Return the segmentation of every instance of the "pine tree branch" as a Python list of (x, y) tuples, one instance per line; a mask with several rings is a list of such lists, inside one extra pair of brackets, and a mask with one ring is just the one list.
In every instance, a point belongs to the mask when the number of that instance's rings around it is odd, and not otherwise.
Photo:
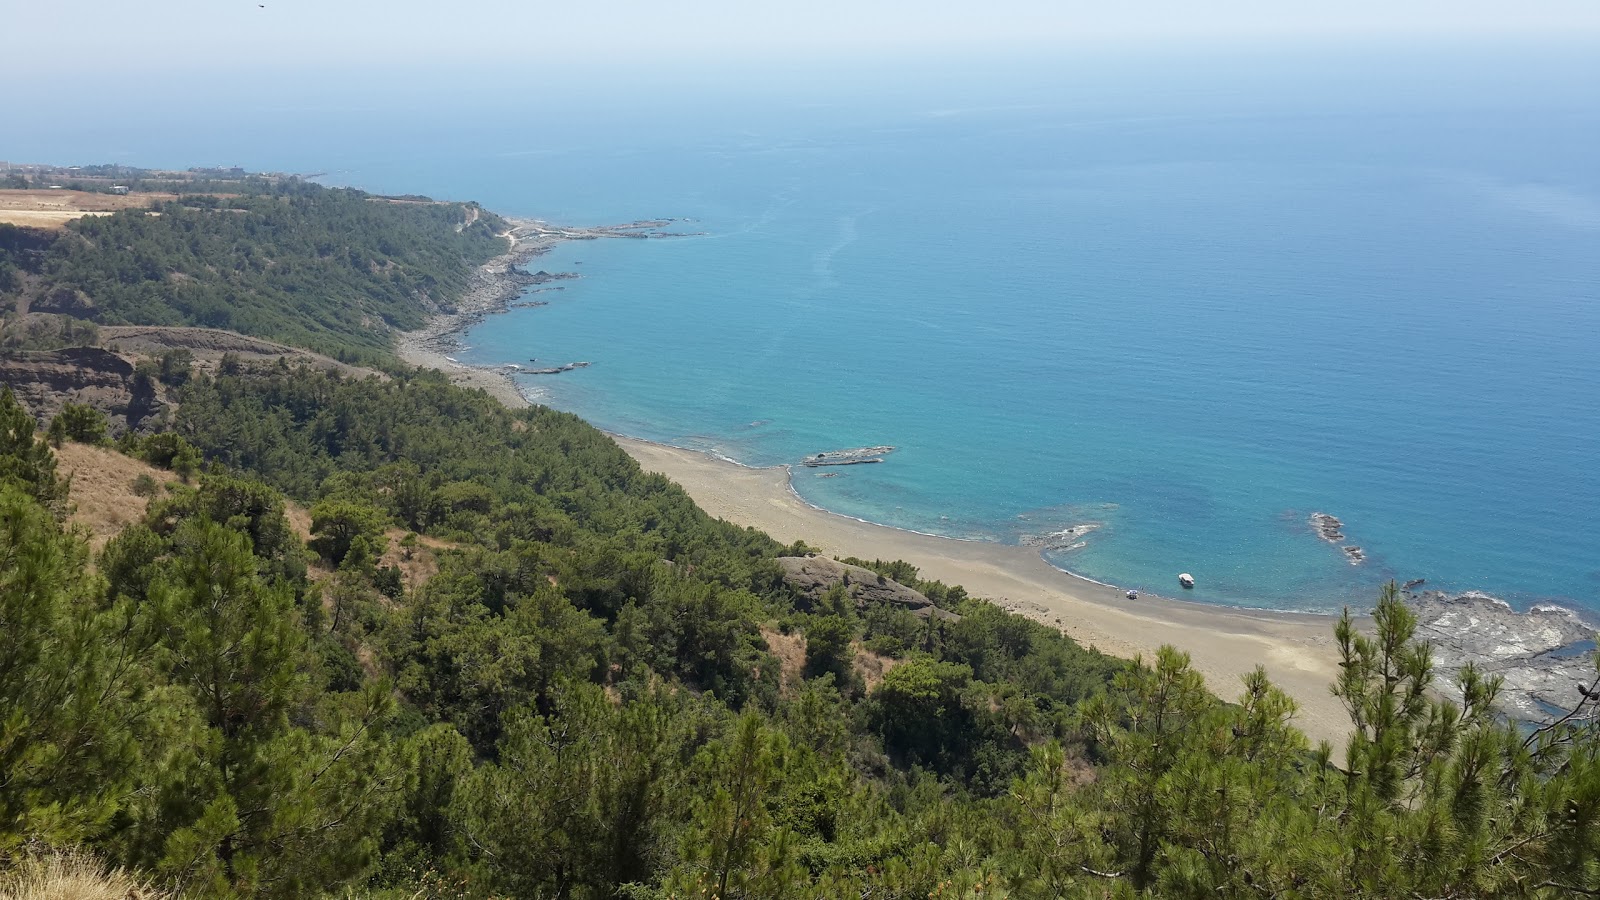
[(1591, 889), (1562, 883), (1551, 880), (1547, 880), (1534, 886), (1535, 890), (1546, 888), (1553, 888), (1573, 894), (1584, 896), (1600, 897), (1600, 889)]

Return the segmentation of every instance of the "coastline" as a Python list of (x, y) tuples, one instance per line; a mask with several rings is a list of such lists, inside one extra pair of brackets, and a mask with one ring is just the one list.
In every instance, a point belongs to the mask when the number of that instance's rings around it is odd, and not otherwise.
[(407, 364), (446, 372), (456, 384), (482, 390), (509, 407), (518, 408), (530, 405), (505, 372), (462, 364), (449, 357), (459, 346), (461, 333), (485, 318), (506, 311), (526, 287), (540, 282), (540, 276), (527, 274), (518, 269), (566, 241), (612, 238), (645, 239), (672, 235), (658, 230), (672, 220), (643, 220), (620, 225), (585, 228), (555, 226), (543, 221), (505, 216), (511, 228), (501, 236), (508, 240), (507, 252), (484, 263), (475, 274), (473, 282), (452, 309), (439, 311), (419, 330), (398, 334), (394, 353)]
[(613, 439), (648, 471), (659, 472), (680, 485), (709, 515), (764, 531), (783, 544), (801, 540), (827, 555), (903, 560), (917, 566), (924, 577), (964, 586), (970, 594), (1057, 628), (1080, 643), (1119, 657), (1152, 656), (1161, 645), (1170, 644), (1187, 653), (1211, 690), (1225, 700), (1236, 698), (1242, 677), (1261, 664), (1276, 684), (1299, 704), (1295, 722), (1313, 742), (1326, 739), (1340, 749), (1350, 725), (1346, 711), (1329, 689), (1338, 671), (1338, 654), (1333, 635), (1333, 615), (1255, 610), (1149, 597), (1128, 601), (1121, 589), (1080, 578), (1048, 564), (1035, 548), (927, 535), (854, 519), (810, 506), (791, 489), (789, 467), (752, 468), (699, 452), (613, 434)]
[[(1261, 665), (1275, 684), (1297, 702), (1296, 724), (1313, 742), (1325, 740), (1342, 749), (1350, 725), (1346, 711), (1330, 690), (1339, 669), (1333, 615), (1226, 606), (1144, 594), (1130, 602), (1121, 588), (1078, 576), (1049, 564), (1039, 547), (956, 539), (891, 527), (835, 513), (807, 502), (794, 488), (789, 466), (755, 468), (711, 454), (611, 433), (611, 437), (643, 467), (676, 481), (708, 513), (738, 525), (758, 528), (784, 543), (802, 541), (832, 556), (906, 560), (929, 578), (964, 586), (971, 594), (1055, 628), (1082, 643), (1120, 657), (1149, 656), (1168, 643), (1191, 656), (1191, 663), (1218, 697), (1232, 699), (1242, 677)], [(1468, 661), (1507, 680), (1498, 706), (1520, 721), (1549, 721), (1552, 710), (1570, 706), (1570, 686), (1589, 672), (1594, 620), (1571, 609), (1542, 603), (1525, 614), (1487, 594), (1410, 590), (1421, 581), (1406, 584), (1406, 603), (1418, 617), (1419, 634), (1431, 643), (1439, 677), (1434, 690), (1445, 697), (1457, 693), (1456, 671)], [(566, 240), (666, 237), (665, 220), (592, 228), (560, 228), (540, 221), (509, 219), (508, 251), (484, 264), (455, 308), (438, 313), (423, 329), (398, 336), (396, 354), (405, 363), (446, 372), (457, 385), (482, 390), (512, 409), (531, 405), (507, 370), (465, 364), (451, 358), (465, 330), (486, 317), (509, 309), (529, 285), (576, 275), (527, 274), (517, 268)], [(1356, 622), (1364, 628), (1371, 624), (1364, 610)]]
[(497, 400), (515, 409), (528, 405), (511, 380), (504, 374), (455, 362), (448, 356), (458, 344), (461, 333), (487, 316), (505, 311), (528, 281), (528, 277), (517, 271), (518, 267), (547, 252), (565, 239), (561, 232), (540, 221), (505, 218), (513, 226), (503, 235), (508, 241), (507, 252), (484, 263), (475, 274), (473, 283), (452, 310), (440, 311), (419, 330), (398, 334), (394, 353), (406, 364), (443, 371), (458, 385), (484, 390)]
[[(807, 503), (793, 490), (788, 466), (754, 468), (699, 452), (611, 433), (611, 437), (647, 471), (659, 472), (680, 485), (708, 515), (764, 531), (783, 544), (801, 540), (829, 555), (903, 560), (918, 567), (924, 577), (964, 586), (970, 594), (1055, 628), (1082, 644), (1122, 658), (1150, 657), (1166, 643), (1190, 654), (1192, 666), (1205, 677), (1208, 688), (1226, 701), (1235, 698), (1242, 678), (1261, 664), (1277, 686), (1297, 702), (1296, 724), (1313, 743), (1325, 739), (1341, 750), (1350, 724), (1346, 711), (1329, 689), (1339, 669), (1333, 615), (1245, 609), (1145, 596), (1130, 602), (1119, 588), (1075, 576), (1050, 565), (1035, 548), (947, 538), (894, 528), (833, 513)], [(463, 331), (490, 315), (505, 311), (531, 279), (516, 268), (566, 240), (635, 236), (639, 224), (599, 229), (561, 229), (535, 220), (511, 220), (508, 252), (483, 265), (474, 284), (453, 310), (437, 315), (422, 329), (400, 335), (395, 352), (407, 364), (444, 371), (459, 386), (481, 389), (512, 409), (531, 405), (506, 372), (459, 363), (450, 357)]]

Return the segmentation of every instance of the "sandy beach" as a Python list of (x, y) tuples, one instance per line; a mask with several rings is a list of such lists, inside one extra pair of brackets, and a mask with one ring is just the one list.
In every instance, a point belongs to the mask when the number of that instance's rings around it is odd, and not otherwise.
[(616, 442), (646, 468), (677, 481), (710, 515), (762, 530), (786, 544), (800, 539), (829, 555), (909, 561), (926, 577), (964, 586), (969, 593), (1063, 630), (1075, 640), (1119, 656), (1151, 655), (1164, 643), (1188, 652), (1212, 691), (1229, 700), (1237, 696), (1241, 677), (1259, 664), (1299, 705), (1298, 725), (1314, 741), (1326, 739), (1341, 747), (1350, 719), (1329, 690), (1338, 668), (1332, 616), (1245, 610), (1143, 596), (1130, 602), (1120, 590), (1075, 577), (1048, 565), (1036, 551), (1027, 547), (946, 539), (868, 523), (812, 508), (791, 491), (787, 467), (749, 468), (696, 452), (615, 435)]
[[(618, 444), (645, 468), (673, 479), (710, 515), (764, 531), (784, 544), (800, 540), (830, 555), (908, 561), (926, 577), (964, 586), (969, 593), (1058, 628), (1078, 642), (1121, 657), (1149, 656), (1166, 643), (1186, 652), (1213, 692), (1229, 700), (1238, 694), (1241, 677), (1260, 665), (1298, 705), (1297, 725), (1314, 741), (1327, 740), (1341, 748), (1349, 725), (1347, 713), (1329, 690), (1338, 668), (1332, 616), (1248, 610), (1151, 597), (1128, 601), (1121, 590), (1075, 577), (1050, 566), (1033, 548), (941, 538), (868, 523), (810, 507), (791, 490), (788, 467), (750, 468), (687, 450), (613, 434)], [(553, 228), (543, 223), (518, 222), (509, 236), (511, 251), (484, 266), (478, 281), (452, 314), (437, 316), (425, 329), (402, 336), (396, 353), (409, 364), (445, 371), (459, 385), (482, 389), (510, 407), (529, 405), (506, 373), (466, 365), (449, 358), (460, 331), (487, 315), (502, 311), (522, 288), (514, 268), (564, 240), (616, 234)]]

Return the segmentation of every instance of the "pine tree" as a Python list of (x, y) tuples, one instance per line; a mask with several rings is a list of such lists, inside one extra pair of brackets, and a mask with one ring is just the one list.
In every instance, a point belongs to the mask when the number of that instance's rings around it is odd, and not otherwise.
[(1117, 676), (1115, 689), (1126, 696), (1126, 707), (1119, 709), (1103, 696), (1090, 705), (1086, 716), (1111, 763), (1100, 782), (1108, 816), (1103, 828), (1111, 835), (1118, 850), (1118, 864), (1135, 889), (1144, 890), (1153, 884), (1160, 852), (1173, 826), (1169, 776), (1178, 768), (1199, 735), (1199, 726), (1217, 702), (1205, 689), (1202, 677), (1189, 667), (1189, 656), (1169, 646), (1160, 647), (1153, 667), (1138, 660), (1133, 668)]
[(695, 804), (692, 822), (685, 835), (684, 852), (688, 865), (667, 882), (674, 896), (717, 898), (777, 898), (802, 885), (803, 874), (795, 868), (793, 835), (788, 828), (775, 825), (768, 804), (780, 793), (790, 749), (784, 735), (765, 728), (759, 715), (748, 712), (736, 721), (732, 735), (702, 752), (697, 764), (707, 780), (703, 796)]
[(558, 686), (550, 715), (513, 715), (499, 746), (499, 762), (480, 769), (462, 786), (456, 811), (460, 830), (493, 861), (495, 884), (517, 896), (613, 897), (619, 885), (645, 882), (667, 851), (666, 826), (678, 785), (682, 749), (695, 715), (664, 694), (652, 692), (620, 708), (598, 686), (569, 682)]
[(0, 852), (30, 838), (55, 842), (80, 840), (96, 834), (115, 812), (128, 787), (134, 764), (132, 729), (142, 710), (137, 701), (137, 679), (126, 629), (117, 627), (125, 611), (100, 609), (103, 586), (88, 574), (86, 549), (78, 538), (63, 533), (48, 512), (11, 484), (0, 484)]
[(36, 436), (37, 425), (32, 416), (19, 404), (9, 386), (0, 390), (0, 484), (12, 484), (60, 517), (65, 515), (68, 486), (57, 478), (55, 458), (47, 443)]
[[(150, 588), (149, 626), (156, 638), (159, 665), (168, 680), (192, 700), (191, 717), (173, 727), (181, 739), (164, 763), (155, 803), (144, 811), (143, 833), (158, 840), (153, 851), (160, 869), (197, 892), (292, 896), (357, 875), (371, 865), (378, 834), (400, 789), (400, 776), (381, 730), (391, 703), (386, 685), (375, 684), (358, 693), (309, 704), (304, 639), (288, 585), (264, 585), (246, 535), (201, 518), (183, 524), (172, 538), (179, 554)], [(291, 722), (292, 717), (325, 724), (314, 732)]]

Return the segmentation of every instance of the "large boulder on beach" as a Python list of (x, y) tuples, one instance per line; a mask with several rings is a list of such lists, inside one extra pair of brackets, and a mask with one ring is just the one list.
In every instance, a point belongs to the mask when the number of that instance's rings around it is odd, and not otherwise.
[(960, 616), (938, 608), (924, 594), (866, 568), (848, 564), (830, 558), (817, 557), (781, 557), (777, 561), (783, 571), (786, 582), (812, 601), (820, 599), (833, 586), (841, 584), (860, 608), (875, 603), (886, 603), (901, 606), (923, 619), (959, 620)]

